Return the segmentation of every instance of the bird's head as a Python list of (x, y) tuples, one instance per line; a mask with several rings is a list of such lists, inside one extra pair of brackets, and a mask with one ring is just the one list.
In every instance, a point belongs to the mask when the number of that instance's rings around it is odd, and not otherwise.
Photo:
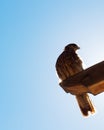
[(67, 44), (69, 45), (65, 46), (64, 50), (66, 51), (70, 50), (70, 49), (75, 51), (79, 49), (80, 49), (80, 47), (74, 43), (70, 43), (72, 44)]

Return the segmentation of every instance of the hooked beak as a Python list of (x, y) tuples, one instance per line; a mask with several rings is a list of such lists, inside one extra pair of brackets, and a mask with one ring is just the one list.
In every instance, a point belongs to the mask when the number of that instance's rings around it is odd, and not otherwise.
[(79, 45), (78, 48), (79, 49), (80, 49)]

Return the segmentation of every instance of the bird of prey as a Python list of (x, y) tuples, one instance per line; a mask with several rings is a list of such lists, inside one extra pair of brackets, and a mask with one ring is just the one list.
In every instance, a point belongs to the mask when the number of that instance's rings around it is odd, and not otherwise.
[[(62, 81), (71, 76), (74, 75), (79, 72), (83, 70), (82, 62), (80, 58), (78, 56), (76, 52), (79, 48), (80, 49), (75, 43), (71, 43), (69, 44), (66, 46), (65, 46), (64, 50), (60, 56), (58, 58), (56, 62), (56, 70), (59, 77)], [(88, 116), (90, 111), (91, 114), (95, 113), (95, 110), (93, 105), (90, 99), (88, 94), (87, 93), (83, 93), (80, 95), (75, 95), (79, 106), (81, 111), (84, 116)]]

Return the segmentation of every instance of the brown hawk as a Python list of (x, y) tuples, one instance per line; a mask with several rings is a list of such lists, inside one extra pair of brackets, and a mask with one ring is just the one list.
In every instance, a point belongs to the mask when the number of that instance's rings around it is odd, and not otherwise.
[[(82, 62), (76, 53), (76, 50), (80, 48), (75, 44), (73, 42), (72, 44), (68, 44), (64, 49), (64, 50), (60, 56), (58, 58), (56, 62), (56, 70), (59, 77), (62, 81), (67, 78), (83, 70), (82, 63)], [(76, 98), (79, 105), (81, 111), (84, 116), (88, 116), (90, 111), (91, 114), (95, 112), (94, 107), (90, 99), (88, 94), (86, 93), (84, 93), (80, 95), (76, 95)]]

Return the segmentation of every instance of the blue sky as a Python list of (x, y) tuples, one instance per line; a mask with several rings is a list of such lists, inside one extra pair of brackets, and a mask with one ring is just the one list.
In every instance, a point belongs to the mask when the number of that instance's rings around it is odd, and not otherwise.
[(103, 130), (104, 114), (104, 103), (103, 105), (104, 93), (94, 96), (90, 95), (94, 103), (97, 110), (97, 114), (88, 118), (83, 118), (77, 105), (75, 98), (71, 94), (67, 94), (62, 90), (58, 84), (58, 79), (56, 75), (55, 68), (55, 63), (58, 56), (63, 50), (64, 46), (71, 42), (77, 43), (81, 48), (78, 53), (82, 58), (86, 68), (94, 64), (103, 60), (104, 50), (103, 52), (104, 44), (104, 1), (102, 0), (84, 0), (86, 1), (78, 0), (52, 0), (54, 1), (46, 0), (4, 0), (0, 2), (0, 26), (0, 36), (1, 34), (0, 43), (0, 57), (1, 61), (0, 64), (1, 68), (0, 97), (0, 129), (3, 130), (61, 130), (78, 130), (82, 129), (86, 130), (97, 129)]

